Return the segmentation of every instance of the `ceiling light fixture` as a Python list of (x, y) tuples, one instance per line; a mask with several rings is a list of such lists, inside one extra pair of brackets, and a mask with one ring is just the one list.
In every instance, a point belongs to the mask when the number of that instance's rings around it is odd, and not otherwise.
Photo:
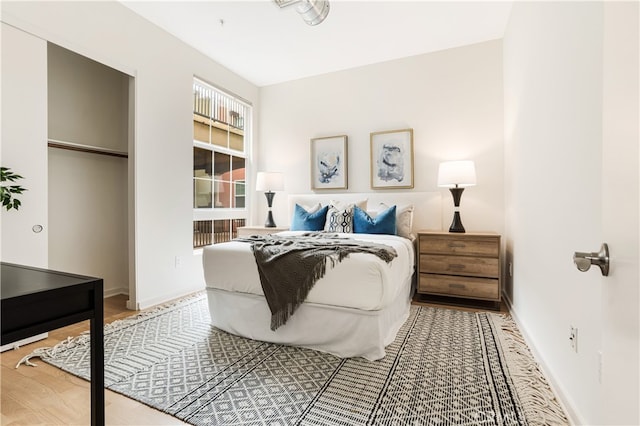
[(307, 24), (314, 26), (320, 24), (328, 15), (330, 8), (329, 0), (273, 0), (280, 8), (282, 8), (296, 4), (296, 10)]

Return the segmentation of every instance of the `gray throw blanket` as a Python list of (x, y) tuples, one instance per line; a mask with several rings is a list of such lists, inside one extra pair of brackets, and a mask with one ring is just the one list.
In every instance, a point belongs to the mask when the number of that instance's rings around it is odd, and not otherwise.
[(263, 291), (271, 312), (271, 330), (275, 330), (286, 322), (304, 300), (318, 279), (323, 278), (328, 262), (332, 268), (352, 253), (371, 253), (389, 264), (397, 255), (395, 249), (386, 245), (354, 240), (327, 233), (313, 232), (297, 236), (255, 235), (237, 240), (251, 243), (256, 262)]

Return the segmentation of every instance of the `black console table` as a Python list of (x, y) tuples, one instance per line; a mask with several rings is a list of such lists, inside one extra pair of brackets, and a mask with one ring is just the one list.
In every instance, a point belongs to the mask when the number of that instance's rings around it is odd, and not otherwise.
[(104, 399), (104, 355), (103, 312), (103, 280), (101, 279), (7, 263), (0, 263), (1, 273), (1, 310), (1, 345), (7, 344), (58, 328), (86, 320), (90, 320), (91, 346), (90, 350), (91, 376), (91, 424), (95, 426), (103, 426), (105, 422)]

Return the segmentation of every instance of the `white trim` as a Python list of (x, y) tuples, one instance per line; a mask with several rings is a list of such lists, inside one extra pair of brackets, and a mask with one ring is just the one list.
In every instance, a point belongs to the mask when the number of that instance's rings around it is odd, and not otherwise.
[(248, 217), (249, 213), (247, 208), (230, 209), (228, 208), (202, 209), (194, 209), (193, 216), (193, 221), (200, 220), (217, 220), (246, 219), (248, 222)]
[(0, 347), (0, 352), (4, 352), (13, 349), (17, 350), (22, 346), (28, 344), (48, 338), (48, 332), (40, 334), (23, 339), (1, 346)]
[(253, 106), (251, 102), (238, 95), (235, 93), (216, 85), (209, 82), (204, 79), (194, 75), (193, 79), (197, 81), (198, 83), (209, 87), (220, 92), (228, 97), (233, 98), (246, 107), (252, 108)]
[(128, 287), (118, 287), (120, 288), (110, 289), (105, 289), (104, 293), (104, 297), (105, 299), (111, 297), (122, 294), (123, 295), (128, 295), (129, 291), (128, 292)]
[(18, 17), (6, 11), (3, 7), (1, 21), (10, 26), (39, 38), (47, 42), (53, 43), (66, 49), (108, 66), (132, 77), (137, 77), (136, 69), (125, 65), (120, 62), (106, 56), (84, 46), (81, 46), (55, 34), (41, 27), (39, 27)]
[[(191, 294), (205, 290), (205, 286), (204, 282), (200, 282), (197, 286), (195, 286), (188, 288), (181, 288), (180, 291), (165, 294), (148, 299), (144, 300), (138, 300), (134, 310), (142, 310), (162, 304), (166, 303), (169, 301), (187, 296)], [(127, 307), (131, 309), (128, 305)]]
[(535, 360), (539, 365), (544, 375), (548, 381), (552, 390), (559, 400), (558, 402), (567, 415), (569, 420), (570, 425), (583, 425), (587, 423), (578, 412), (575, 408), (576, 406), (571, 398), (560, 383), (555, 380), (548, 367), (544, 358), (538, 350), (527, 332), (525, 327), (513, 309), (512, 303), (507, 295), (503, 293), (503, 300), (507, 306), (510, 314), (521, 333), (527, 345), (530, 349)]
[(194, 139), (193, 141), (194, 147), (195, 147), (223, 154), (231, 155), (237, 157), (246, 159), (246, 151), (235, 150), (231, 148), (224, 147), (217, 145), (204, 142)]

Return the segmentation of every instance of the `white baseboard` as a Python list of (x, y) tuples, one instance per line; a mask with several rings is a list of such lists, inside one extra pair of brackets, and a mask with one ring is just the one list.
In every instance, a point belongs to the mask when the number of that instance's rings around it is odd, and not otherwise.
[(104, 292), (104, 298), (106, 298), (122, 294), (127, 295), (128, 295), (128, 288), (122, 287), (118, 288), (112, 289), (105, 289)]
[[(189, 295), (198, 292), (205, 290), (204, 282), (201, 286), (195, 286), (192, 288), (182, 289), (179, 292), (171, 293), (156, 297), (144, 300), (138, 302), (134, 309), (137, 310), (142, 310), (169, 302)], [(127, 307), (128, 309), (132, 309), (128, 302)]]
[(559, 402), (565, 412), (569, 418), (570, 425), (581, 425), (586, 424), (584, 420), (579, 414), (569, 395), (564, 391), (564, 387), (553, 377), (542, 355), (535, 346), (526, 329), (513, 308), (512, 302), (506, 294), (503, 294), (502, 297), (507, 306), (512, 317), (521, 333), (527, 345), (530, 349), (534, 358), (539, 365), (545, 377), (548, 381), (554, 394), (559, 397)]
[(46, 332), (37, 335), (20, 340), (15, 342), (0, 346), (0, 352), (4, 352), (11, 349), (17, 349), (21, 346), (41, 340), (48, 338), (48, 333)]

